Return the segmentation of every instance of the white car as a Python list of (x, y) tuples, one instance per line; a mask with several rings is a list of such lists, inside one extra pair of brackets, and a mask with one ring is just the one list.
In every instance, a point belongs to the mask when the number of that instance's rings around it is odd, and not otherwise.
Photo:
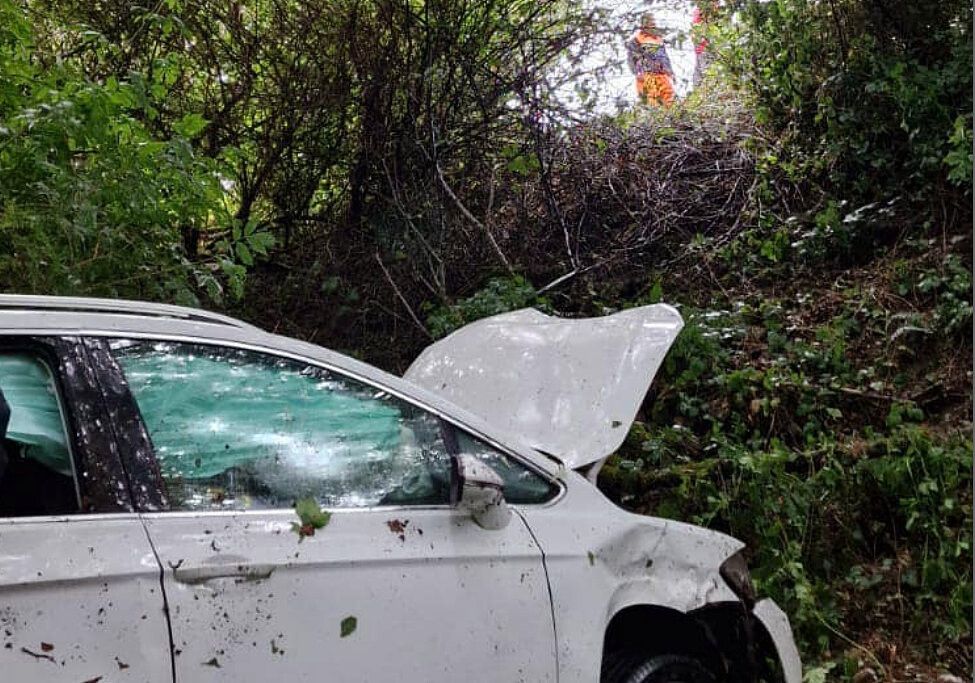
[(0, 674), (3, 683), (47, 682), (338, 681), (536, 681), (637, 683), (775, 680), (800, 683), (800, 663), (787, 618), (772, 601), (756, 599), (738, 540), (699, 527), (625, 512), (606, 499), (593, 484), (600, 464), (619, 447), (659, 364), (683, 323), (674, 308), (658, 304), (595, 319), (567, 320), (525, 310), (477, 321), (425, 349), (402, 379), (333, 352), (204, 311), (140, 302), (6, 295), (0, 299)]

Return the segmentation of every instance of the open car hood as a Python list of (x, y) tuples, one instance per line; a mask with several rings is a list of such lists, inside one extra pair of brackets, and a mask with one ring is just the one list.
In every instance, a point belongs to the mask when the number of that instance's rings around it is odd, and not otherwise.
[(600, 318), (571, 319), (549, 316), (532, 309), (524, 309), (475, 321), (426, 348), (403, 375), (406, 379), (445, 398), (484, 419), (488, 423), (519, 436), (534, 448), (556, 457), (574, 469), (606, 458), (622, 444), (651, 382), (683, 324), (680, 314), (671, 306), (658, 304), (623, 311)]

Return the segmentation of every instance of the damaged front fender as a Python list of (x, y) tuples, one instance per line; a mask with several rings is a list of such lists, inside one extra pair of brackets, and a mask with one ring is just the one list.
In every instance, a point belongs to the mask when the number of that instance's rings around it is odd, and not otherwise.
[(673, 521), (629, 515), (630, 523), (598, 545), (595, 554), (617, 585), (608, 604), (608, 617), (631, 605), (650, 603), (685, 612), (713, 602), (736, 601), (737, 597), (720, 576), (718, 568), (723, 560), (742, 549), (743, 544), (733, 538), (701, 528)]
[(560, 682), (599, 680), (605, 639), (621, 614), (635, 617), (626, 621), (637, 634), (653, 639), (655, 633), (671, 637), (676, 633), (686, 633), (688, 638), (700, 631), (697, 615), (710, 606), (734, 604), (746, 608), (720, 575), (720, 566), (743, 547), (742, 542), (721, 533), (678, 522), (630, 514), (619, 509), (579, 474), (565, 473), (566, 495), (553, 506), (519, 508), (544, 552), (546, 568), (551, 588), (559, 654)]

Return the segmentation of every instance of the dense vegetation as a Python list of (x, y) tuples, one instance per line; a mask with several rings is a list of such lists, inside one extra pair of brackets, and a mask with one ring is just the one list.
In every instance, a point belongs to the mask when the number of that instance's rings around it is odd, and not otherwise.
[(962, 0), (860, 0), (741, 2), (732, 10), (704, 2), (714, 65), (704, 86), (671, 111), (632, 109), (610, 118), (563, 106), (561, 81), (583, 82), (575, 56), (597, 41), (618, 40), (599, 14), (571, 2), (430, 0), (257, 0), (251, 3), (163, 0), (148, 9), (117, 0), (0, 0), (0, 288), (9, 291), (137, 297), (221, 307), (266, 327), (338, 348), (399, 372), (424, 344), (477, 317), (528, 305), (566, 314), (594, 315), (661, 300), (679, 304), (687, 323), (624, 446), (600, 475), (604, 491), (631, 509), (724, 529), (748, 542), (756, 581), (792, 615), (811, 680), (930, 680), (943, 670), (966, 677), (971, 667), (972, 586), (972, 15)]

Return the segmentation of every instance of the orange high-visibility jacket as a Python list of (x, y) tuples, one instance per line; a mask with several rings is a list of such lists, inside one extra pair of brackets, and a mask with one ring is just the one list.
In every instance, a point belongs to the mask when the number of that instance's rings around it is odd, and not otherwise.
[(664, 42), (660, 37), (641, 28), (628, 44), (629, 63), (636, 76), (636, 86), (638, 97), (648, 104), (660, 106), (672, 104), (674, 98), (673, 73)]

